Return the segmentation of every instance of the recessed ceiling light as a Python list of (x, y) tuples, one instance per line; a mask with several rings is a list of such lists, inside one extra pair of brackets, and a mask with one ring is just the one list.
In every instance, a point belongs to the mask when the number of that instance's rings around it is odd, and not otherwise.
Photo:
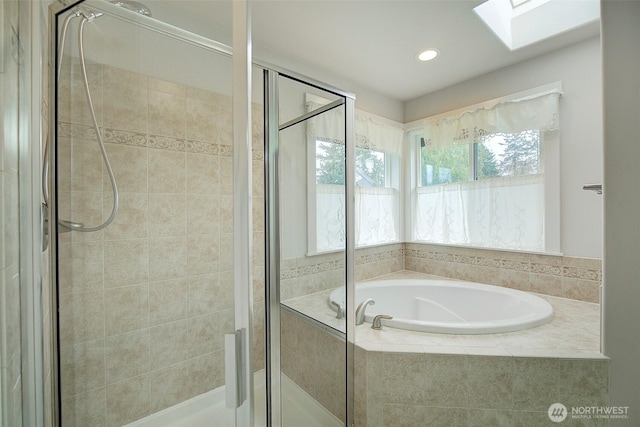
[(434, 49), (429, 49), (420, 53), (417, 57), (420, 61), (429, 61), (435, 59), (438, 55), (439, 54), (438, 50)]

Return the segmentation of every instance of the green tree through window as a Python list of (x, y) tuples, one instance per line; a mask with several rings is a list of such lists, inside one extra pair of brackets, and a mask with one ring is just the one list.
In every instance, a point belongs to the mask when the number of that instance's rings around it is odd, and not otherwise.
[(321, 184), (344, 185), (345, 181), (345, 146), (341, 144), (321, 141), (316, 141), (316, 183)]
[[(473, 144), (472, 156), (470, 157), (469, 144), (461, 143), (435, 148), (421, 147), (421, 185), (425, 186), (485, 179), (496, 177), (521, 176), (541, 173), (540, 132), (536, 130), (528, 130), (523, 132), (513, 133), (498, 133), (486, 136), (480, 141)], [(475, 174), (470, 173), (475, 170)]]
[[(344, 185), (345, 181), (345, 152), (344, 145), (336, 143), (321, 141), (316, 141), (316, 183), (321, 184)], [(375, 187), (385, 187), (385, 165), (384, 154), (377, 151), (364, 148), (356, 148), (355, 152), (356, 156), (356, 179), (357, 185)]]

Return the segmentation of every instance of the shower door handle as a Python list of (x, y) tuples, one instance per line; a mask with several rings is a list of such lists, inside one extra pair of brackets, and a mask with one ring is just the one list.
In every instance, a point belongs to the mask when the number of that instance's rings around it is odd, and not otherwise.
[(242, 349), (243, 337), (246, 330), (242, 329), (230, 334), (225, 334), (225, 394), (226, 408), (235, 409), (241, 406), (245, 399), (242, 363), (242, 358), (243, 354)]

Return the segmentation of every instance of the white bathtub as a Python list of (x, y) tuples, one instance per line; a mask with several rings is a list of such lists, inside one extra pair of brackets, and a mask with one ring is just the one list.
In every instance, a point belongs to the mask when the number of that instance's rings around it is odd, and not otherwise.
[[(371, 324), (375, 315), (386, 314), (393, 316), (393, 320), (383, 320), (383, 325), (401, 329), (427, 332), (453, 334), (485, 334), (517, 331), (535, 327), (551, 321), (553, 314), (553, 308), (548, 302), (535, 295), (513, 289), (462, 281), (421, 279), (396, 279), (388, 280), (364, 282), (356, 284), (356, 307), (367, 298), (372, 298), (376, 305), (369, 305), (365, 312), (365, 320)], [(344, 306), (344, 287), (333, 291), (329, 297), (329, 302), (334, 301)]]

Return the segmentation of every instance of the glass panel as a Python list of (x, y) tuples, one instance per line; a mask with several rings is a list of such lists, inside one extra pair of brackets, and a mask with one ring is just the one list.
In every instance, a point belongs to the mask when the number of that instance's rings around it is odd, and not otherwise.
[[(344, 315), (346, 261), (345, 238), (346, 234), (345, 201), (345, 107), (340, 106), (279, 132), (279, 195), (281, 251), (280, 255), (281, 341), (281, 371), (284, 426), (300, 426), (312, 419), (322, 426), (344, 425), (346, 413), (346, 347), (344, 334), (346, 327)], [(280, 111), (291, 111), (290, 105), (299, 106), (309, 99), (307, 90), (290, 91), (291, 87), (300, 84), (281, 77)], [(315, 88), (314, 101), (335, 98), (333, 94), (320, 93)], [(339, 312), (328, 304), (329, 294), (340, 305)], [(313, 110), (314, 106), (309, 104), (306, 109)], [(306, 113), (298, 110), (297, 115)]]
[[(68, 24), (60, 70), (58, 86), (56, 158), (57, 163), (59, 338), (62, 421), (63, 426), (123, 425), (136, 421), (139, 425), (168, 426), (170, 417), (214, 419), (225, 425), (234, 425), (233, 411), (224, 409), (224, 334), (234, 331), (233, 220), (233, 184), (231, 88), (231, 59), (118, 19), (110, 14), (92, 15), (89, 7), (85, 6)], [(84, 65), (77, 38), (80, 23), (84, 23)], [(118, 210), (110, 223), (115, 199), (110, 168), (118, 190)], [(207, 403), (205, 410), (194, 410), (195, 397)], [(255, 126), (261, 128), (260, 107), (256, 104)], [(85, 88), (86, 80), (93, 105), (94, 119)], [(256, 189), (261, 183), (260, 171), (254, 171)], [(68, 14), (58, 18), (62, 29)], [(181, 416), (177, 404), (185, 411)]]

